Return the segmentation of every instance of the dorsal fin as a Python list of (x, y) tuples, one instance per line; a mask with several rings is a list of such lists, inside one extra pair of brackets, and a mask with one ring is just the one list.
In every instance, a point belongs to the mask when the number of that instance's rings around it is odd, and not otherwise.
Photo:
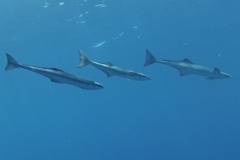
[(217, 74), (221, 73), (220, 69), (215, 67), (213, 70), (214, 75), (215, 74)]
[(109, 66), (115, 66), (110, 62), (105, 63)]
[(186, 58), (181, 61), (183, 62), (191, 64), (195, 64), (193, 62)]

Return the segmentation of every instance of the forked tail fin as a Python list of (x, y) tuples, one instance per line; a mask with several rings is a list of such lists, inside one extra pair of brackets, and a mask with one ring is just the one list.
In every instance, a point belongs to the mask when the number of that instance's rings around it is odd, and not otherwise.
[(144, 67), (148, 66), (156, 62), (156, 59), (151, 52), (147, 49), (146, 50), (146, 59), (144, 65)]
[(80, 60), (78, 67), (83, 67), (87, 65), (91, 62), (87, 56), (85, 55), (83, 51), (79, 50), (79, 54), (80, 58), (79, 56)]
[(7, 64), (5, 68), (5, 70), (11, 70), (19, 67), (19, 64), (18, 63), (10, 54), (6, 53), (7, 59)]

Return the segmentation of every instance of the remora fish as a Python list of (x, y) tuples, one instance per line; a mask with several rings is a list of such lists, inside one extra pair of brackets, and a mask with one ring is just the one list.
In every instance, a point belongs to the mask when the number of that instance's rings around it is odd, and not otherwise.
[(113, 65), (113, 64), (109, 62), (105, 64), (103, 63), (101, 63), (95, 62), (89, 59), (83, 52), (79, 50), (80, 58), (79, 68), (90, 64), (91, 65), (104, 72), (107, 76), (107, 77), (116, 76), (124, 77), (125, 78), (135, 80), (150, 80), (150, 77), (147, 76), (141, 73), (137, 72), (135, 72), (131, 70), (122, 69), (118, 67)]
[(180, 72), (180, 76), (185, 76), (194, 74), (196, 75), (200, 75), (206, 77), (206, 79), (212, 80), (215, 79), (221, 79), (233, 77), (230, 74), (220, 71), (221, 70), (217, 68), (213, 68), (213, 69), (203, 66), (198, 65), (194, 63), (188, 59), (184, 59), (179, 61), (165, 60), (156, 59), (153, 55), (149, 50), (146, 50), (146, 58), (144, 66), (148, 66), (154, 63), (161, 63), (175, 68), (176, 69)]
[(103, 86), (96, 82), (80, 78), (65, 72), (59, 69), (55, 68), (49, 68), (39, 67), (28, 65), (18, 63), (11, 55), (7, 54), (6, 53), (7, 59), (7, 64), (5, 70), (11, 70), (17, 68), (21, 68), (37, 73), (49, 78), (53, 82), (59, 83), (63, 83), (79, 87), (83, 89), (92, 90), (102, 89), (103, 87)]

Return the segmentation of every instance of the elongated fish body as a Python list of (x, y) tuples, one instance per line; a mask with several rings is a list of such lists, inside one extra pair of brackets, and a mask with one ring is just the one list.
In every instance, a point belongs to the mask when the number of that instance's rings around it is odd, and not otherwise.
[(215, 68), (212, 69), (204, 66), (198, 65), (194, 63), (188, 59), (184, 59), (179, 61), (166, 60), (156, 59), (153, 55), (149, 50), (146, 50), (146, 58), (144, 66), (148, 66), (154, 63), (159, 63), (167, 65), (173, 67), (179, 71), (180, 72), (180, 76), (185, 76), (194, 74), (197, 75), (203, 76), (210, 80), (217, 79), (223, 79), (233, 77), (229, 74), (221, 71), (219, 70), (221, 69)]
[(120, 67), (115, 66), (111, 63), (110, 62), (106, 63), (107, 64), (95, 62), (91, 60), (81, 51), (79, 51), (80, 56), (80, 60), (79, 67), (82, 67), (87, 65), (91, 65), (100, 70), (104, 72), (107, 76), (107, 77), (116, 76), (123, 77), (128, 79), (137, 80), (150, 80), (151, 78), (146, 75), (145, 75), (141, 73), (130, 70), (120, 68)]
[(71, 85), (82, 88), (82, 89), (91, 90), (95, 90), (102, 89), (103, 87), (102, 85), (94, 81), (92, 81), (80, 78), (65, 72), (59, 69), (55, 68), (49, 68), (39, 67), (28, 65), (18, 63), (11, 55), (7, 54), (6, 53), (8, 63), (5, 69), (6, 70), (11, 70), (17, 68), (21, 68), (37, 73), (42, 75), (48, 78), (53, 82), (59, 83), (63, 83)]

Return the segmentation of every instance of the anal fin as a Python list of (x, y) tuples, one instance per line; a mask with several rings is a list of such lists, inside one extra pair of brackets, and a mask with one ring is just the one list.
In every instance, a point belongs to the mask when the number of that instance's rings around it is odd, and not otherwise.
[(183, 70), (179, 70), (180, 74), (180, 76), (187, 76), (192, 74), (187, 71)]
[(64, 83), (60, 81), (59, 81), (56, 79), (50, 78), (51, 81), (55, 83)]

